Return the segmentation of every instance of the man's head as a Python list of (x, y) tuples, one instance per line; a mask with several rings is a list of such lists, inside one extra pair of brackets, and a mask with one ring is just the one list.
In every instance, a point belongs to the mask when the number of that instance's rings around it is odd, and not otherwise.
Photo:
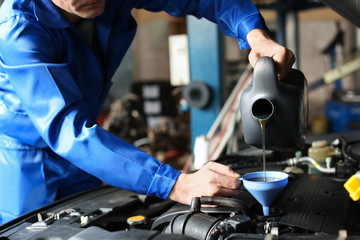
[(106, 0), (52, 0), (52, 1), (59, 9), (71, 22), (75, 22), (80, 19), (83, 18), (90, 19), (98, 16), (102, 14), (104, 10), (105, 6)]

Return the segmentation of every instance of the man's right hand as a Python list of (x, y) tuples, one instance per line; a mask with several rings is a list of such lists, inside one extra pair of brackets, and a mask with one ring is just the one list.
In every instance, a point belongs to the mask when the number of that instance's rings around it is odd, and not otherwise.
[(240, 175), (234, 172), (230, 167), (217, 163), (213, 162), (209, 162), (196, 172), (188, 174), (184, 173), (181, 173), (176, 182), (169, 196), (170, 199), (178, 202), (190, 205), (192, 198), (196, 197), (207, 196), (235, 196), (240, 193), (239, 189), (240, 183), (239, 179)]

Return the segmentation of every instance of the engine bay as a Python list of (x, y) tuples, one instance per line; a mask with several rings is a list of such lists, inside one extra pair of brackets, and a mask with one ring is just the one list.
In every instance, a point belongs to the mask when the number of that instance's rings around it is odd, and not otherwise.
[[(286, 187), (270, 206), (270, 216), (264, 216), (259, 203), (242, 185), (240, 195), (234, 198), (211, 196), (205, 196), (193, 199), (191, 206), (181, 204), (168, 200), (164, 200), (149, 196), (140, 195), (109, 186), (105, 186), (60, 200), (0, 226), (0, 239), (68, 239), (72, 240), (95, 239), (235, 239), (360, 239), (360, 209), (359, 202), (352, 200), (344, 187), (344, 183), (359, 169), (358, 156), (359, 142), (349, 143), (340, 142), (338, 146), (341, 152), (337, 160), (332, 162), (332, 167), (336, 169), (335, 174), (323, 173), (309, 174), (309, 166), (305, 164), (294, 166), (289, 166), (289, 156), (283, 153), (271, 152), (268, 157), (268, 170), (284, 171), (290, 167), (288, 183)], [(229, 166), (242, 175), (246, 173), (261, 170), (261, 157), (247, 153), (243, 155), (224, 156), (216, 161)]]

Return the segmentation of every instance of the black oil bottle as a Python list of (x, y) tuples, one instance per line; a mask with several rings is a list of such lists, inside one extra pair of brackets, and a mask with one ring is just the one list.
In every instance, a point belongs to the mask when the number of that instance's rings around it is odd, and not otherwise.
[(308, 117), (308, 105), (307, 82), (303, 72), (292, 68), (286, 79), (278, 80), (275, 63), (271, 57), (262, 57), (256, 63), (254, 67), (253, 77), (251, 85), (246, 88), (241, 95), (240, 104), (241, 118), (244, 135), (244, 139), (247, 144), (260, 148), (262, 147), (262, 139), (259, 119), (267, 117), (265, 132), (266, 149), (279, 150), (293, 150), (300, 149), (304, 146)]

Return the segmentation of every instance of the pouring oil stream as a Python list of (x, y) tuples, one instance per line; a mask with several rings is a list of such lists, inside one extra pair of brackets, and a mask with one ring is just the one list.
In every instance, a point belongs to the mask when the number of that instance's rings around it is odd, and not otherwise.
[(265, 127), (266, 123), (270, 117), (272, 115), (258, 115), (256, 117), (260, 124), (261, 130), (262, 145), (263, 155), (263, 166), (264, 178), (264, 182), (266, 182), (266, 158), (265, 141)]

